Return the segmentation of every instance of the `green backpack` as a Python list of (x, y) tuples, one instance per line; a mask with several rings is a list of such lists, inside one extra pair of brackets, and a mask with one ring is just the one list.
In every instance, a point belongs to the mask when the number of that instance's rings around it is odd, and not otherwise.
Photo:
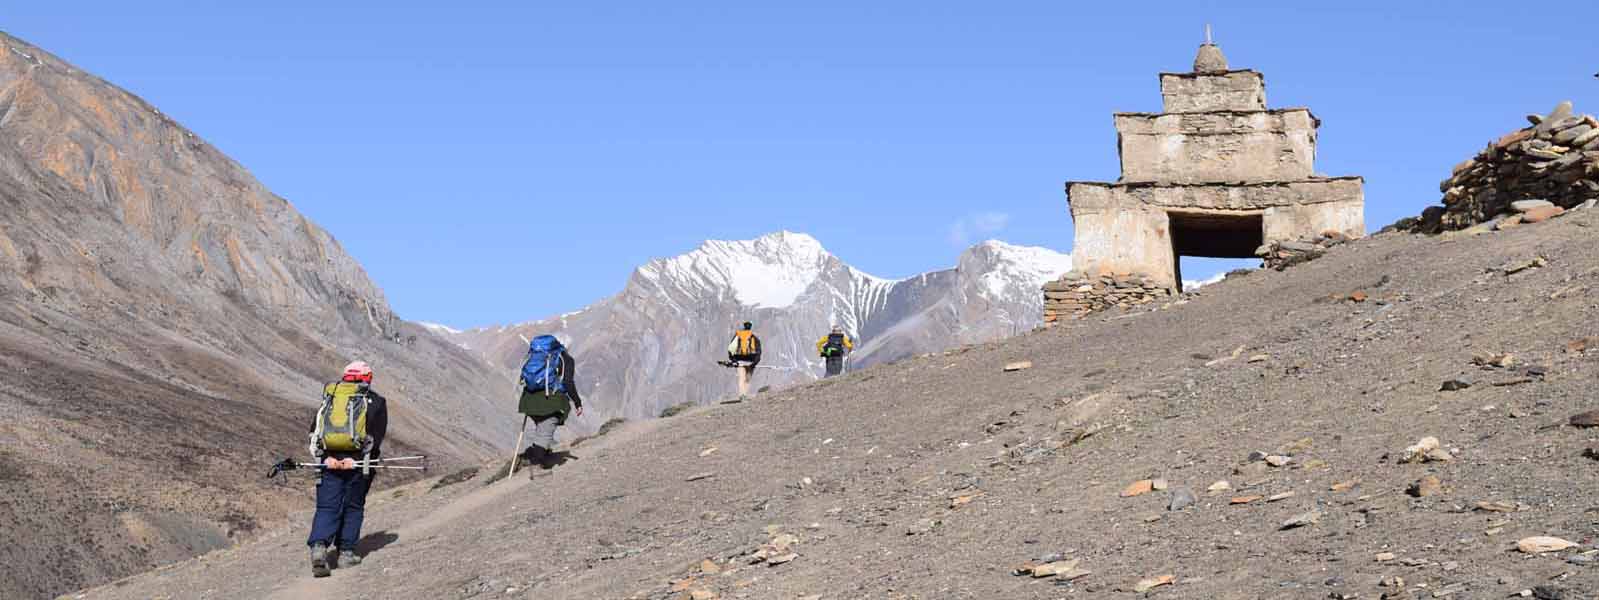
[(323, 402), (317, 416), (317, 428), (314, 438), (326, 452), (366, 452), (371, 441), (367, 434), (368, 384), (355, 382), (336, 382), (325, 385)]

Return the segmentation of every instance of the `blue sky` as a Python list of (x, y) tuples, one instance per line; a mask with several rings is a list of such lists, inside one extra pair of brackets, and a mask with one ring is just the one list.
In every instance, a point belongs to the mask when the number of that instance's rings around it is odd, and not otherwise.
[[(1159, 111), (1157, 71), (1187, 71), (1207, 21), (1234, 67), (1264, 71), (1271, 106), (1310, 106), (1322, 120), (1318, 172), (1366, 176), (1367, 227), (1373, 230), (1438, 200), (1437, 182), (1489, 140), (1567, 98), (1585, 112), (1599, 111), (1599, 40), (1554, 14), (1582, 17), (1581, 2), (1536, 13), (1509, 2), (1118, 2), (531, 3), (191, 3), (148, 0), (135, 3), (31, 3), (8, 7), (1, 27), (142, 96), (228, 153), (335, 235), (368, 269), (403, 317), (466, 326), (526, 320), (576, 308), (618, 291), (636, 264), (689, 250), (706, 238), (747, 238), (780, 229), (810, 232), (841, 258), (877, 275), (896, 277), (953, 264), (961, 244), (990, 237), (1070, 251), (1072, 232), (1061, 185), (1067, 179), (1113, 180), (1118, 172), (1111, 111)], [(1205, 276), (1214, 266), (1185, 268), (1185, 276)]]

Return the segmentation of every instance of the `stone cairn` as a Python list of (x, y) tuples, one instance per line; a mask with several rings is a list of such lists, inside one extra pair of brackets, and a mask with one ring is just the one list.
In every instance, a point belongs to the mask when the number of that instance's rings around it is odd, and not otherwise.
[(1091, 276), (1075, 270), (1066, 273), (1056, 280), (1044, 284), (1044, 321), (1047, 327), (1060, 320), (1082, 318), (1090, 313), (1115, 308), (1130, 308), (1173, 297), (1175, 292), (1146, 277), (1127, 273), (1110, 273), (1097, 276)]
[[(1473, 158), (1454, 167), (1452, 175), (1440, 184), (1443, 206), (1427, 207), (1419, 219), (1398, 228), (1430, 234), (1466, 228), (1481, 223), (1502, 219), (1516, 212), (1530, 223), (1599, 198), (1599, 122), (1593, 115), (1573, 115), (1571, 102), (1566, 101), (1547, 116), (1527, 115), (1532, 126), (1509, 133), (1490, 144)], [(1540, 208), (1535, 213), (1527, 212), (1534, 207)]]

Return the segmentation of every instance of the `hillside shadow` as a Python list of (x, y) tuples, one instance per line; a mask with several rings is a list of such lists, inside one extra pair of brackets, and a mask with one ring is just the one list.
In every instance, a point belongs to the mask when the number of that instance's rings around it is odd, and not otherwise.
[(357, 543), (356, 552), (361, 556), (365, 557), (380, 550), (397, 541), (399, 538), (398, 534), (386, 531), (380, 531), (363, 536)]

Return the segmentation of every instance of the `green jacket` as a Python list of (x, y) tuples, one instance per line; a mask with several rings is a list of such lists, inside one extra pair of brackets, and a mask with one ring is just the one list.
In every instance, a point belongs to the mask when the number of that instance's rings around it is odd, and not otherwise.
[(519, 412), (535, 419), (544, 418), (554, 415), (558, 416), (558, 423), (564, 424), (572, 405), (571, 398), (566, 394), (558, 392), (547, 394), (542, 391), (532, 391), (524, 389), (519, 401)]

